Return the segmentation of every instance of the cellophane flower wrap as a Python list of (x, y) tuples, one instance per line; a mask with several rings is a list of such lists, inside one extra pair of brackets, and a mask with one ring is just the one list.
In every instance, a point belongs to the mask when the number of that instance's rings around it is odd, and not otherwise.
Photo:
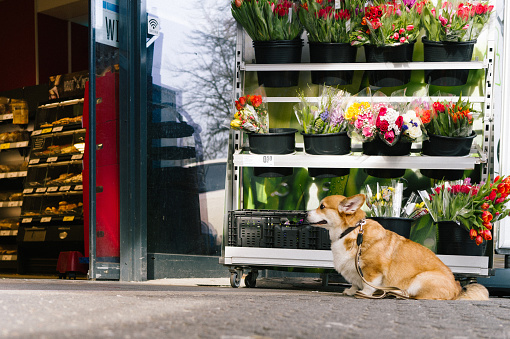
[(388, 46), (404, 44), (414, 42), (418, 37), (420, 30), (420, 16), (417, 10), (416, 1), (410, 0), (394, 0), (392, 1), (373, 1), (373, 4), (365, 7), (364, 15), (361, 19), (361, 21), (351, 35), (351, 45), (360, 45), (369, 44), (377, 46)]
[(368, 142), (373, 140), (376, 135), (376, 118), (372, 111), (371, 94), (369, 87), (359, 93), (351, 97), (347, 105), (345, 113), (345, 119), (348, 124), (348, 136), (359, 142)]
[(404, 185), (403, 183), (393, 179), (391, 185), (380, 185), (378, 181), (375, 185), (366, 185), (365, 189), (366, 193), (366, 203), (370, 210), (368, 214), (373, 217), (401, 217)]
[(476, 40), (485, 27), (489, 20), (494, 7), (486, 1), (472, 1), (468, 0), (460, 1), (440, 1), (422, 0), (417, 2), (417, 8), (422, 14), (422, 26), (424, 27), (427, 39), (431, 41), (452, 41), (456, 42)]
[(430, 120), (425, 126), (428, 134), (432, 134), (450, 137), (466, 137), (471, 135), (473, 131), (473, 122), (478, 112), (474, 111), (469, 101), (464, 102), (460, 96), (457, 102), (453, 102), (449, 100), (437, 101), (433, 102)]
[(236, 112), (233, 119), (230, 124), (231, 128), (250, 133), (269, 133), (269, 127), (268, 114), (261, 95), (246, 95), (235, 101)]
[(261, 0), (233, 0), (231, 4), (232, 17), (242, 26), (253, 41), (293, 40), (301, 36), (303, 29), (300, 22), (297, 11), (297, 6), (293, 1), (285, 0), (277, 0), (273, 1)]
[(497, 176), (494, 180), (479, 184), (471, 185), (469, 177), (463, 181), (447, 182), (439, 182), (430, 192), (424, 191), (419, 191), (420, 198), (421, 197), (434, 221), (455, 221), (465, 226), (469, 234), (471, 239), (475, 241), (477, 245), (481, 244), (485, 240), (492, 240), (492, 235), (493, 223), (506, 217), (509, 213), (507, 207), (510, 191), (510, 178)]
[(295, 114), (299, 123), (302, 127), (305, 134), (326, 134), (344, 132), (347, 130), (347, 122), (345, 119), (345, 112), (347, 103), (349, 96), (347, 92), (330, 87), (324, 87), (322, 94), (319, 99), (317, 104), (311, 102), (305, 97), (303, 92), (300, 93), (301, 102), (294, 107)]
[(309, 42), (335, 43), (350, 43), (351, 23), (351, 14), (353, 10), (351, 3), (356, 1), (344, 0), (301, 0), (301, 7), (299, 11), (299, 17), (302, 24), (307, 32)]

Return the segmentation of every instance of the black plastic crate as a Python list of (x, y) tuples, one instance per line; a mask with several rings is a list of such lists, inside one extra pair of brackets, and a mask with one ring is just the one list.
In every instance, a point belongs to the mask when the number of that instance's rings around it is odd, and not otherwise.
[(242, 247), (266, 247), (300, 249), (329, 249), (329, 236), (327, 230), (310, 226), (303, 223), (307, 212), (303, 211), (252, 210), (238, 210), (229, 212), (229, 223), (228, 228), (229, 232), (228, 245)]

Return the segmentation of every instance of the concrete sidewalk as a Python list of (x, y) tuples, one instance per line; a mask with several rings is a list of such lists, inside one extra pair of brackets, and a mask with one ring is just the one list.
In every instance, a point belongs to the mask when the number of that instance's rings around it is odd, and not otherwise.
[(0, 302), (1, 318), (0, 337), (5, 338), (210, 338), (230, 339), (253, 338), (510, 338), (510, 298), (493, 298), (486, 302), (389, 300), (360, 300), (340, 295), (343, 286), (323, 287), (318, 279), (271, 279), (261, 278), (256, 288), (231, 288), (228, 279), (166, 279), (140, 283), (78, 280), (16, 279), (0, 279)]

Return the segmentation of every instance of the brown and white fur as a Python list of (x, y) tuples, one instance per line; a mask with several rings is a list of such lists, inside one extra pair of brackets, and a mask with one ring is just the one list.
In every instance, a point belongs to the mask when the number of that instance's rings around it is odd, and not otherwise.
[[(385, 229), (380, 224), (373, 220), (367, 219), (364, 229), (360, 266), (366, 281), (375, 286), (394, 287), (407, 291), (410, 297), (417, 299), (428, 299), (451, 300), (459, 299), (476, 300), (488, 300), (489, 296), (487, 289), (483, 286), (478, 284), (471, 284), (462, 289), (460, 283), (456, 281), (450, 269), (428, 248)], [(307, 220), (311, 225), (328, 229), (331, 241), (331, 247), (335, 269), (353, 286), (343, 292), (347, 295), (353, 295), (359, 290), (368, 295), (372, 295), (375, 290), (371, 287), (363, 283), (355, 268), (355, 258), (357, 251), (356, 239), (359, 231), (359, 227), (339, 240), (343, 231), (350, 227), (355, 226), (357, 222), (365, 217), (365, 213), (360, 209), (365, 201), (365, 197), (362, 193), (348, 198), (338, 195), (326, 197), (321, 202), (319, 208), (307, 212)]]

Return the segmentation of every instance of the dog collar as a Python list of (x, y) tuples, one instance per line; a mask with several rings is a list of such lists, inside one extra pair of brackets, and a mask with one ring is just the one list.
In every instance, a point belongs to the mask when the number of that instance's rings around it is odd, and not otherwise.
[(366, 220), (364, 219), (362, 219), (358, 221), (355, 226), (351, 227), (350, 227), (343, 232), (342, 233), (339, 238), (338, 240), (342, 239), (344, 237), (350, 233), (354, 230), (359, 227), (361, 227), (366, 224)]

